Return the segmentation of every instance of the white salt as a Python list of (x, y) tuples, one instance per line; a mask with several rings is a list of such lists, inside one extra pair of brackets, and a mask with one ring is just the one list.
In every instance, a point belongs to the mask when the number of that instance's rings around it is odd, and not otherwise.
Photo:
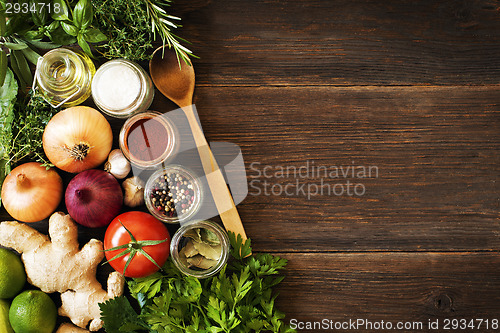
[(116, 63), (112, 66), (108, 66), (100, 75), (99, 80), (93, 83), (97, 85), (92, 88), (97, 94), (98, 99), (103, 106), (109, 109), (116, 110), (120, 110), (128, 108), (139, 96), (141, 92), (141, 81), (137, 72), (133, 69), (125, 64)]

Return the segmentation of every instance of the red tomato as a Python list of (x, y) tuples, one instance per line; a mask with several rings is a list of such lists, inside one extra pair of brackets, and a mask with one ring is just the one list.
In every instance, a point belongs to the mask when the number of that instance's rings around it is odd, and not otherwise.
[[(104, 239), (104, 249), (106, 250), (126, 244), (133, 243), (127, 231), (124, 226), (130, 231), (138, 243), (142, 241), (151, 241), (169, 239), (166, 241), (156, 245), (143, 246), (142, 248), (148, 255), (152, 257), (159, 266), (163, 266), (169, 256), (170, 240), (170, 235), (164, 224), (148, 213), (136, 211), (131, 211), (119, 215), (110, 223), (106, 231)], [(125, 276), (134, 278), (147, 276), (159, 270), (159, 268), (145, 256), (138, 251), (130, 263), (125, 272)], [(120, 249), (118, 250), (106, 251), (105, 255), (111, 266), (117, 271), (123, 274), (126, 263), (131, 254), (128, 254), (114, 260), (110, 261), (113, 257), (128, 249)]]

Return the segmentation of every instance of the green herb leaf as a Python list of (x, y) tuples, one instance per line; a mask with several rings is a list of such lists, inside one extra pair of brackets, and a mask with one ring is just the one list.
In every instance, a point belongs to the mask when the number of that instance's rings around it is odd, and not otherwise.
[(44, 26), (47, 22), (49, 15), (46, 4), (41, 0), (30, 0), (29, 2), (29, 6), (33, 22), (34, 22), (36, 26)]
[(157, 272), (146, 277), (134, 279), (129, 282), (129, 287), (132, 294), (135, 298), (140, 297), (137, 295), (146, 295), (150, 300), (155, 296), (160, 293), (163, 281), (163, 277), (161, 273)]
[(13, 50), (10, 54), (11, 61), (10, 62), (12, 71), (15, 74), (19, 81), (19, 87), (21, 90), (25, 90), (27, 86), (27, 82), (23, 79), (23, 75), (20, 68), (19, 64), (18, 57), (16, 57), (14, 52)]
[(30, 48), (29, 47), (21, 50), (24, 55), (28, 61), (35, 65), (36, 65), (40, 56), (39, 54)]
[(133, 324), (134, 329), (143, 329), (145, 328), (137, 323), (139, 322), (137, 313), (134, 310), (129, 301), (125, 297), (121, 296), (105, 302), (99, 304), (101, 312), (101, 317), (104, 322), (104, 327), (107, 333), (116, 333), (123, 332), (119, 329), (126, 323)]
[(34, 30), (36, 31), (31, 30), (25, 33), (24, 36), (27, 39), (38, 39), (43, 38), (44, 34), (46, 30), (42, 27), (41, 26), (38, 30)]
[(61, 26), (54, 31), (48, 34), (52, 42), (56, 44), (63, 45), (68, 45), (73, 44), (77, 42), (77, 39), (73, 36), (70, 35), (65, 32), (61, 23)]
[(73, 24), (62, 21), (61, 20), (60, 24), (63, 29), (68, 35), (76, 37), (78, 34), (78, 28), (74, 25)]
[(5, 10), (5, 6), (3, 2), (0, 2), (0, 36), (5, 36), (6, 30), (6, 19)]
[(8, 48), (12, 50), (20, 50), (25, 49), (29, 46), (28, 45), (22, 42), (17, 43), (5, 42), (1, 44)]
[(7, 71), (8, 63), (8, 61), (6, 53), (2, 50), (0, 48), (0, 86), (3, 86), (5, 79)]
[(64, 0), (52, 0), (52, 8), (59, 8), (59, 10), (53, 10), (51, 14), (52, 18), (57, 21), (61, 21), (70, 20), (69, 13), (69, 9)]
[(85, 29), (83, 33), (83, 36), (87, 42), (94, 43), (98, 43), (103, 42), (107, 40), (107, 37), (99, 30), (95, 28), (91, 28), (89, 29)]
[(31, 86), (31, 85), (33, 81), (33, 77), (27, 61), (25, 56), (23, 52), (19, 50), (13, 50), (12, 53), (11, 53), (17, 64), (17, 68), (19, 72), (19, 78), (27, 85)]
[(237, 235), (233, 232), (229, 231), (228, 234), (231, 246), (231, 255), (235, 258), (241, 260), (244, 258), (248, 257), (252, 253), (251, 246), (251, 240), (248, 238), (244, 243), (240, 234)]
[(46, 27), (46, 31), (50, 33), (50, 32), (54, 31), (60, 26), (60, 22), (58, 21), (54, 21), (52, 22)]
[(49, 42), (44, 42), (40, 40), (30, 40), (26, 42), (36, 47), (42, 49), (52, 49), (57, 48), (61, 46), (61, 44), (57, 44)]
[(89, 45), (85, 39), (84, 38), (83, 34), (79, 33), (78, 32), (77, 40), (79, 45), (86, 54), (93, 58), (93, 56)]
[(183, 304), (195, 302), (199, 300), (203, 290), (200, 281), (196, 278), (188, 276), (183, 276), (182, 279), (170, 279), (168, 282), (169, 289), (174, 293), (174, 297), (172, 302), (176, 304)]
[(93, 8), (91, 2), (88, 0), (79, 0), (75, 7), (73, 11), (73, 22), (75, 26), (81, 30), (85, 29), (90, 26), (93, 20)]
[(9, 18), (6, 23), (6, 28), (4, 36), (5, 37), (9, 36), (15, 33), (22, 34), (23, 34), (28, 31), (31, 27), (28, 20), (27, 20), (23, 17), (19, 15), (14, 15), (16, 16), (9, 17)]

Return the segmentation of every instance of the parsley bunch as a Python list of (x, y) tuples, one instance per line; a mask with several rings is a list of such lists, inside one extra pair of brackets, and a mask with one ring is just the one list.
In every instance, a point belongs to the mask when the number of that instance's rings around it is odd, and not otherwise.
[(224, 332), (228, 333), (273, 331), (271, 332), (296, 332), (283, 323), (284, 314), (275, 309), (275, 300), (277, 296), (271, 289), (283, 280), (284, 276), (278, 276), (279, 271), (286, 267), (287, 260), (268, 254), (251, 254), (250, 240), (242, 242), (241, 236), (235, 237), (234, 233), (229, 233), (232, 248), (230, 253), (234, 259), (217, 276), (202, 280), (184, 275), (177, 270), (172, 261), (168, 260), (162, 271), (147, 277), (130, 280), (129, 287), (132, 297), (136, 299), (140, 308), (140, 315), (135, 311), (127, 298), (122, 296), (100, 304), (101, 314), (107, 333), (148, 331), (157, 333), (194, 332), (207, 333)]

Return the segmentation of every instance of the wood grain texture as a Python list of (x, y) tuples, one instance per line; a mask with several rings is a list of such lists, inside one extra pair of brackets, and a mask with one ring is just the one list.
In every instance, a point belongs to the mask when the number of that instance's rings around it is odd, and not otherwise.
[(201, 58), (195, 61), (197, 72), (202, 73), (197, 79), (198, 85), (353, 85), (403, 85), (500, 84), (500, 17), (498, 1), (488, 0), (410, 1), (340, 0), (330, 1), (268, 0), (246, 1), (216, 0), (200, 9), (200, 3), (193, 4), (194, 11), (186, 13), (186, 5), (178, 9), (185, 23), (180, 35), (195, 43), (191, 48)]
[[(457, 254), (429, 253), (394, 253), (374, 254), (362, 253), (360, 254), (280, 254), (288, 259), (287, 276), (279, 290), (278, 307), (286, 310), (287, 322), (293, 318), (299, 321), (319, 321), (326, 319), (336, 322), (360, 319), (390, 322), (396, 327), (397, 322), (421, 322), (425, 330), (413, 329), (394, 330), (398, 332), (443, 332), (444, 319), (500, 319), (500, 296), (498, 292), (500, 285), (500, 257), (496, 254), (467, 253)], [(440, 320), (440, 330), (428, 330), (428, 320)], [(378, 330), (361, 327), (356, 330), (338, 330), (338, 332), (377, 332)], [(468, 332), (495, 332), (499, 330), (486, 329), (483, 324), (482, 329), (466, 330)], [(298, 330), (302, 332), (321, 332), (317, 330)], [(328, 332), (337, 332), (337, 330), (324, 330)], [(447, 330), (455, 333), (460, 330)], [(386, 332), (391, 330), (380, 330)]]
[[(500, 2), (496, 0), (386, 0), (192, 0), (173, 3), (172, 13), (181, 15), (183, 27), (176, 32), (193, 43), (190, 47), (201, 59), (194, 60), (196, 75), (195, 101), (207, 140), (233, 142), (241, 147), (250, 184), (250, 195), (237, 207), (255, 252), (270, 252), (287, 258), (290, 262), (276, 304), (288, 317), (303, 321), (364, 319), (372, 321), (412, 321), (426, 323), (430, 320), (459, 319), (500, 319)], [(267, 195), (262, 193), (265, 180), (279, 191), (289, 183), (315, 187), (323, 180), (328, 185), (364, 184), (365, 195), (314, 195), (308, 200), (306, 193)], [(317, 167), (377, 166), (379, 176), (365, 178), (351, 177), (297, 176), (292, 169), (304, 167), (308, 161)], [(177, 107), (157, 92), (151, 109), (166, 112)], [(94, 236), (102, 239), (105, 230), (79, 228), (79, 240), (82, 245)], [(282, 178), (271, 172), (270, 179), (261, 174), (266, 168), (290, 167), (292, 174)], [(98, 278), (104, 283), (111, 267), (99, 267)], [(111, 123), (116, 138), (123, 121), (114, 119)], [(47, 222), (33, 223), (38, 230), (47, 231)], [(483, 328), (463, 332), (492, 332)], [(10, 219), (2, 207), (0, 218)], [(369, 328), (349, 331), (376, 332)], [(421, 330), (396, 330), (400, 332), (417, 332)]]
[[(197, 90), (197, 107), (208, 141), (230, 141), (240, 146), (246, 163), (250, 192), (246, 200), (238, 207), (249, 237), (253, 239), (257, 251), (339, 251), (374, 250), (499, 250), (500, 205), (500, 123), (499, 88), (487, 87), (364, 87), (342, 88), (320, 87), (236, 87), (202, 87)], [(308, 162), (317, 166), (377, 166), (378, 177), (365, 178), (351, 177), (328, 178), (323, 174), (305, 177), (291, 171), (288, 177), (280, 178), (276, 173), (279, 167), (305, 167)], [(340, 196), (330, 194), (312, 195), (309, 201), (306, 193), (294, 191), (298, 186), (289, 186), (290, 195), (284, 194), (284, 186), (298, 182), (307, 186), (321, 185), (321, 180), (331, 188), (337, 184), (363, 184), (367, 192), (360, 196), (344, 194)], [(269, 179), (262, 173), (268, 168)], [(265, 180), (270, 184), (265, 194)], [(270, 186), (276, 184), (274, 195)]]

